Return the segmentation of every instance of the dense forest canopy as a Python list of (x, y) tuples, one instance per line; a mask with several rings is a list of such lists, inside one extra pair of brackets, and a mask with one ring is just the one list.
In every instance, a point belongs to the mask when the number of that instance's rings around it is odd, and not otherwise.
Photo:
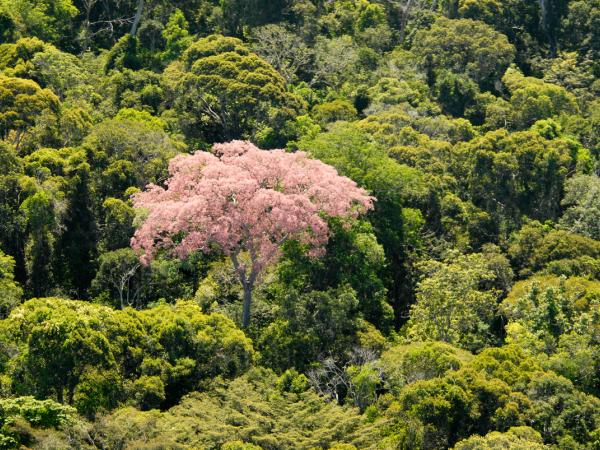
[(236, 450), (319, 449), (596, 450), (600, 448), (600, 0), (0, 0), (0, 449), (215, 449)]

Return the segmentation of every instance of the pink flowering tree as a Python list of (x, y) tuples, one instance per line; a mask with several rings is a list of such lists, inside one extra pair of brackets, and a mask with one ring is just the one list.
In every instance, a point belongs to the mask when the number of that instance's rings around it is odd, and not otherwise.
[(308, 245), (313, 256), (321, 254), (328, 239), (327, 217), (356, 216), (372, 207), (373, 198), (351, 180), (338, 174), (334, 168), (317, 160), (309, 159), (304, 152), (288, 153), (283, 150), (263, 151), (246, 141), (234, 141), (229, 143), (213, 145), (212, 153), (199, 151), (192, 155), (180, 155), (171, 160), (169, 168), (170, 177), (164, 187), (149, 185), (145, 191), (134, 195), (134, 206), (140, 210), (143, 220), (132, 240), (133, 248), (142, 251), (142, 262), (148, 263), (160, 249), (169, 249), (181, 258), (198, 249), (205, 252), (219, 251), (230, 257), (244, 291), (242, 325), (248, 327), (253, 289), (264, 268), (279, 258), (282, 244), (288, 240), (296, 240)]

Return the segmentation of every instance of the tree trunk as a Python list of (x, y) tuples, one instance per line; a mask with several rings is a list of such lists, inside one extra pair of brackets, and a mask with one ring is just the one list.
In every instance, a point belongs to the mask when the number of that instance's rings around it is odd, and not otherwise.
[(83, 52), (89, 50), (89, 46), (91, 38), (91, 25), (90, 21), (91, 11), (94, 6), (97, 2), (97, 0), (84, 0), (83, 3), (85, 11), (85, 19), (83, 23), (83, 43), (82, 48), (83, 46)]
[(144, 7), (144, 0), (138, 0), (138, 3), (136, 12), (130, 33), (133, 36), (137, 35), (136, 34), (139, 23), (140, 22)]
[(249, 325), (250, 319), (250, 314), (252, 299), (252, 291), (258, 275), (258, 272), (254, 263), (249, 276), (246, 275), (246, 268), (239, 263), (238, 258), (238, 254), (234, 252), (231, 256), (232, 263), (238, 274), (240, 282), (243, 288), (244, 292), (242, 320), (242, 328), (246, 329)]
[(408, 0), (404, 6), (400, 5), (399, 10), (400, 17), (399, 18), (399, 43), (402, 44), (405, 38), (406, 27), (408, 23), (410, 13), (412, 8), (413, 0)]
[(57, 387), (56, 388), (57, 403), (63, 403), (64, 399), (64, 389), (62, 385)]
[(244, 298), (243, 305), (242, 322), (242, 326), (245, 330), (249, 326), (250, 318), (250, 313), (252, 298), (252, 286), (248, 283), (244, 283)]
[(545, 32), (547, 36), (550, 49), (551, 57), (555, 58), (557, 54), (557, 45), (556, 38), (554, 32), (554, 23), (553, 16), (558, 13), (552, 10), (553, 8), (552, 2), (548, 0), (539, 0), (540, 6), (540, 20), (542, 28)]

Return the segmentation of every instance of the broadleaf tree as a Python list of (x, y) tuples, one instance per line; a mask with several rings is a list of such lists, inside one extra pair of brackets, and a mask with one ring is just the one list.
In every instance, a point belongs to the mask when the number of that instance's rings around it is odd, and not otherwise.
[(263, 269), (278, 259), (282, 245), (288, 240), (296, 240), (308, 246), (310, 255), (319, 255), (328, 239), (328, 228), (325, 216), (336, 217), (355, 216), (371, 208), (374, 199), (350, 179), (338, 175), (335, 169), (317, 160), (309, 159), (304, 152), (287, 153), (283, 150), (264, 151), (245, 141), (233, 141), (226, 144), (215, 144), (212, 153), (199, 151), (192, 155), (181, 155), (171, 160), (166, 188), (150, 184), (146, 191), (134, 195), (134, 205), (146, 216), (132, 240), (133, 248), (145, 251), (142, 260), (147, 262), (161, 249), (172, 249), (182, 258), (196, 250), (207, 252), (219, 251), (231, 258), (244, 290), (244, 299), (242, 323), (245, 328), (249, 325), (252, 291)]

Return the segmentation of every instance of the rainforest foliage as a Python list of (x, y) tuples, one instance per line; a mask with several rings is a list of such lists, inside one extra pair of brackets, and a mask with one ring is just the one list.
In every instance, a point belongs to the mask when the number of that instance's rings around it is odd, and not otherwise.
[(600, 449), (600, 0), (0, 0), (0, 449), (221, 449), (230, 450), (547, 449), (592, 450)]

